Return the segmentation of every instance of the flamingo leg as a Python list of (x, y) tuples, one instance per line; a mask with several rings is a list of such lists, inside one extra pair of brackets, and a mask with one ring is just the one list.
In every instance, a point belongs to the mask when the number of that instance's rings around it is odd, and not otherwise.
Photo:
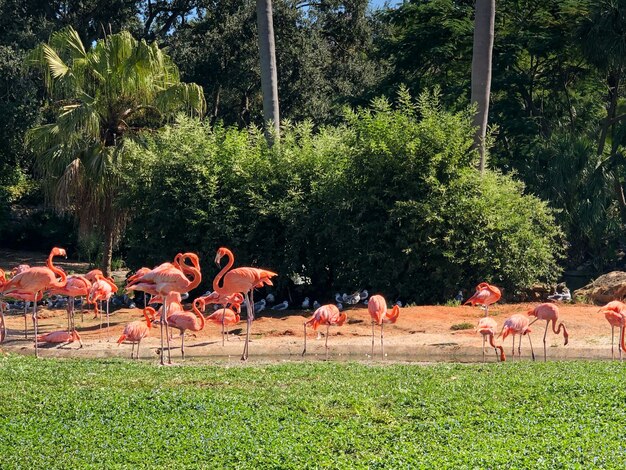
[(106, 301), (106, 309), (107, 327), (107, 331), (110, 327), (110, 312), (109, 308), (110, 302), (108, 298)]
[(544, 353), (544, 362), (548, 361), (547, 360), (546, 343), (546, 338), (548, 329), (549, 321), (546, 321), (546, 326), (543, 339)]
[(34, 325), (35, 347), (35, 354), (37, 358), (39, 357), (38, 352), (38, 343), (37, 339), (38, 333), (37, 307), (37, 293), (35, 293), (33, 305), (33, 319)]
[(306, 352), (307, 335), (306, 332), (306, 322), (304, 322), (304, 348), (302, 354), (302, 356), (304, 356)]
[(221, 322), (222, 338), (222, 345), (224, 348), (225, 344), (225, 313), (226, 307), (224, 304), (224, 309), (223, 309)]
[(4, 309), (2, 301), (0, 299), (0, 320), (1, 324), (0, 337), (0, 343), (4, 342), (4, 341), (6, 337), (6, 328), (4, 314)]
[[(165, 315), (164, 318), (165, 327), (166, 335), (167, 353), (168, 357), (168, 364), (172, 364), (171, 357), (171, 349), (169, 335), (170, 337), (170, 328), (167, 317), (168, 317), (167, 313), (164, 308)], [(165, 300), (163, 306), (165, 307), (166, 303)]]
[(522, 358), (521, 357), (521, 343), (523, 335), (524, 334), (520, 334), (520, 336), (518, 342), (518, 357)]
[(325, 341), (326, 356), (326, 360), (328, 360), (328, 344), (329, 326), (331, 325), (327, 324), (327, 329)]
[(488, 307), (489, 309), (488, 305), (485, 305), (485, 315), (483, 316), (488, 317)]
[(484, 364), (485, 360), (485, 348), (486, 338), (484, 334), (483, 336), (482, 354), (482, 361)]
[(622, 360), (622, 350), (621, 346), (622, 342), (622, 338), (624, 333), (624, 328), (622, 327), (621, 326), (619, 330), (620, 332), (618, 348), (619, 353), (619, 357), (620, 363)]
[(138, 340), (137, 343), (136, 358), (138, 361), (139, 355), (139, 348), (141, 340)]
[(248, 353), (250, 333), (253, 317), (254, 319), (254, 308), (252, 294), (252, 290), (245, 294), (245, 300), (246, 302), (248, 315), (247, 316), (247, 325), (246, 338), (244, 347), (244, 351), (242, 355), (241, 360), (248, 360)]
[(26, 340), (28, 338), (27, 331), (27, 308), (28, 302), (25, 301), (24, 310), (24, 336)]
[(184, 346), (184, 341), (185, 333), (183, 330), (181, 333), (181, 351), (182, 359), (186, 358), (185, 357)]
[(372, 360), (374, 356), (374, 347), (375, 329), (375, 323), (376, 322), (372, 321), (372, 333), (371, 352), (371, 356)]
[(384, 333), (383, 335), (384, 327), (384, 323), (381, 323), (381, 351), (382, 359), (384, 360), (385, 355), (384, 350)]
[(612, 324), (611, 329), (612, 334), (611, 337), (611, 342), (612, 360), (616, 359), (615, 358), (614, 351), (614, 327)]
[(512, 337), (512, 344), (513, 342), (512, 351), (512, 355), (514, 358), (515, 354), (515, 336), (516, 336), (513, 332)]
[(84, 313), (85, 309), (84, 307), (86, 302), (82, 301), (82, 296), (81, 299), (81, 323), (84, 322)]
[(133, 340), (132, 344), (131, 353), (131, 359), (132, 361), (133, 357), (135, 347), (135, 343)]
[(164, 337), (163, 339), (165, 325), (164, 324), (164, 320), (166, 313), (165, 302), (163, 305), (163, 312), (161, 316), (160, 323), (160, 340), (161, 348), (160, 361), (160, 365), (164, 365), (164, 356), (165, 352), (164, 347)]
[[(535, 356), (532, 344), (531, 338), (529, 334), (527, 334), (527, 336), (529, 340), (529, 342), (531, 349), (532, 360), (535, 361)], [(521, 343), (521, 335), (520, 337), (520, 345)]]

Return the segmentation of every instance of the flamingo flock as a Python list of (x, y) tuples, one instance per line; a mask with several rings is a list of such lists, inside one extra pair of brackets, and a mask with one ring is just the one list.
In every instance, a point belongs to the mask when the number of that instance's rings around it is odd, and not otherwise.
[[(201, 332), (208, 323), (221, 327), (222, 345), (229, 339), (229, 328), (239, 323), (242, 305), (246, 308), (246, 331), (241, 360), (249, 358), (250, 338), (255, 312), (254, 290), (266, 286), (272, 286), (276, 272), (254, 267), (234, 267), (235, 257), (231, 250), (222, 246), (216, 251), (215, 262), (220, 270), (212, 281), (213, 291), (193, 300), (190, 311), (184, 309), (182, 300), (203, 281), (199, 259), (195, 253), (178, 253), (171, 262), (165, 262), (153, 268), (142, 267), (127, 279), (126, 291), (140, 291), (152, 297), (151, 304), (162, 304), (158, 310), (148, 305), (141, 311), (143, 319), (126, 324), (122, 334), (117, 340), (117, 344), (132, 343), (131, 358), (139, 359), (139, 347), (143, 339), (149, 336), (154, 325), (160, 326), (160, 364), (172, 364), (170, 341), (173, 340), (173, 329), (179, 331), (181, 356), (185, 359), (185, 335), (189, 332)], [(106, 329), (110, 327), (108, 300), (119, 290), (113, 279), (105, 276), (100, 270), (94, 270), (84, 275), (74, 274), (67, 276), (65, 271), (54, 264), (54, 259), (66, 255), (66, 250), (56, 247), (51, 250), (44, 267), (20, 265), (12, 269), (9, 276), (0, 269), (0, 298), (13, 298), (32, 303), (35, 355), (39, 357), (39, 343), (64, 344), (79, 343), (79, 348), (84, 346), (76, 327), (74, 307), (76, 297), (83, 297), (94, 306), (95, 318), (100, 318), (100, 330), (103, 330), (103, 315), (106, 311)], [(515, 357), (515, 341), (517, 336), (517, 356), (521, 358), (521, 343), (524, 336), (528, 339), (532, 359), (536, 360), (529, 328), (539, 320), (546, 321), (543, 338), (544, 360), (547, 361), (547, 337), (549, 328), (556, 335), (563, 335), (564, 347), (569, 341), (569, 333), (564, 323), (559, 320), (559, 309), (555, 303), (543, 303), (528, 310), (525, 314), (517, 313), (504, 320), (499, 335), (497, 322), (489, 313), (489, 307), (501, 299), (501, 290), (483, 281), (476, 287), (475, 292), (464, 304), (484, 308), (484, 317), (480, 318), (475, 331), (482, 336), (483, 361), (486, 361), (485, 348), (487, 344), (495, 351), (496, 361), (506, 361), (503, 344), (497, 345), (495, 340), (512, 337), (511, 357)], [(39, 334), (37, 304), (46, 295), (67, 296), (67, 329)], [(381, 295), (372, 295), (368, 300), (367, 306), (372, 328), (371, 358), (375, 351), (376, 327), (380, 325), (380, 353), (385, 358), (384, 339), (384, 325), (397, 323), (401, 308), (396, 304), (389, 310), (387, 300)], [(325, 339), (325, 356), (329, 356), (328, 340), (331, 326), (341, 327), (347, 320), (347, 313), (334, 304), (321, 305), (314, 303), (315, 312), (304, 324), (304, 340), (303, 357), (307, 351), (307, 328), (311, 326), (315, 332), (320, 326), (326, 326)], [(614, 300), (600, 309), (611, 327), (611, 358), (615, 358), (615, 327), (619, 328), (618, 349), (620, 361), (626, 348), (626, 304)], [(6, 339), (7, 333), (4, 312), (7, 306), (0, 300), (0, 343)], [(28, 339), (27, 311), (25, 306), (24, 321), (24, 337)], [(216, 305), (216, 310), (208, 316), (204, 313), (207, 305)], [(225, 257), (227, 261), (223, 267), (221, 262)]]

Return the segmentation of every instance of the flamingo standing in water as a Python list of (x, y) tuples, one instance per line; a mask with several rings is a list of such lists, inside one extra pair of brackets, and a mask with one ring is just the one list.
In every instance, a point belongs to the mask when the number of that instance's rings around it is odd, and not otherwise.
[[(39, 293), (52, 288), (59, 288), (64, 287), (67, 279), (65, 272), (61, 269), (53, 265), (53, 258), (57, 256), (66, 256), (66, 251), (62, 248), (54, 247), (51, 251), (48, 258), (46, 267), (32, 267), (16, 275), (10, 280), (3, 285), (2, 290), (6, 295), (12, 292), (27, 292), (32, 293), (36, 299)], [(33, 313), (33, 319), (36, 339), (38, 335), (38, 323), (36, 313), (37, 302), (34, 302)], [(37, 358), (38, 356), (38, 348), (37, 341), (35, 341), (35, 352)]]
[(620, 362), (622, 359), (622, 350), (626, 351), (624, 335), (626, 326), (626, 304), (619, 301), (611, 301), (600, 309), (597, 313), (603, 313), (611, 326), (611, 330), (612, 334), (611, 338), (612, 354), (612, 359), (615, 359), (614, 350), (614, 328), (618, 326), (620, 335), (618, 344), (619, 356)]
[(483, 362), (485, 362), (485, 345), (487, 337), (489, 337), (489, 344), (495, 349), (497, 360), (498, 358), (498, 348), (500, 352), (499, 360), (503, 362), (506, 360), (503, 348), (502, 346), (496, 346), (494, 341), (494, 337), (496, 333), (497, 325), (496, 321), (490, 317), (482, 317), (479, 321), (476, 331), (483, 336), (483, 346), (482, 350), (483, 356)]
[[(201, 312), (197, 309), (197, 304), (202, 303), (198, 298), (193, 303), (193, 312), (180, 310), (170, 314), (167, 320), (170, 327), (180, 330), (181, 342), (181, 353), (183, 360), (185, 356), (184, 347), (184, 341), (185, 331), (189, 330), (192, 331), (199, 331), (203, 329), (205, 325), (205, 319)], [(180, 293), (174, 291), (171, 295), (176, 295), (180, 300)]]
[(328, 359), (328, 343), (329, 327), (332, 325), (342, 326), (347, 318), (347, 312), (341, 313), (340, 312), (336, 305), (330, 304), (322, 306), (315, 311), (313, 315), (308, 321), (304, 322), (304, 348), (302, 354), (303, 357), (306, 352), (306, 341), (307, 337), (306, 332), (307, 326), (312, 326), (315, 331), (319, 325), (326, 325), (327, 327), (325, 344), (326, 354), (326, 359)]
[(520, 335), (518, 346), (518, 357), (521, 357), (521, 342), (522, 336), (526, 335), (530, 343), (532, 359), (535, 360), (535, 357), (531, 339), (529, 334), (531, 331), (529, 327), (529, 320), (527, 316), (520, 314), (515, 314), (505, 320), (503, 328), (498, 336), (502, 336), (502, 342), (510, 334), (512, 334), (513, 344), (512, 354), (514, 358), (515, 346), (515, 336)]
[(489, 284), (485, 282), (481, 282), (476, 288), (476, 291), (463, 305), (471, 304), (472, 306), (477, 305), (483, 306), (485, 309), (485, 316), (488, 316), (488, 309), (489, 305), (497, 302), (501, 297), (501, 293), (499, 289), (495, 286)]
[[(251, 327), (254, 316), (254, 309), (253, 290), (264, 285), (273, 285), (271, 279), (278, 274), (267, 270), (249, 267), (241, 267), (230, 270), (234, 263), (234, 255), (228, 248), (222, 247), (217, 250), (215, 261), (219, 267), (222, 257), (227, 256), (228, 260), (227, 264), (217, 275), (213, 281), (213, 290), (220, 295), (229, 296), (236, 293), (240, 293), (244, 296), (247, 308), (247, 328), (244, 349), (241, 359), (246, 361), (248, 357), (248, 349)], [(220, 281), (222, 281), (222, 285), (220, 287)]]
[(567, 345), (569, 336), (565, 326), (561, 321), (558, 326), (558, 330), (556, 325), (559, 315), (559, 309), (555, 304), (549, 303), (543, 303), (528, 311), (527, 315), (537, 317), (528, 325), (530, 326), (538, 320), (546, 320), (546, 325), (543, 339), (544, 351), (544, 362), (547, 360), (546, 337), (550, 322), (552, 322), (552, 331), (558, 335), (563, 330), (564, 345)]
[(106, 301), (106, 310), (107, 328), (110, 328), (109, 307), (110, 298), (119, 290), (115, 283), (111, 278), (107, 278), (99, 274), (95, 275), (96, 280), (91, 287), (88, 294), (87, 301), (94, 304), (95, 312), (94, 318), (100, 317), (100, 329), (102, 329), (102, 315), (98, 308), (98, 302)]
[(78, 341), (80, 345), (79, 349), (83, 347), (82, 341), (77, 331), (75, 329), (70, 332), (64, 331), (64, 330), (52, 332), (37, 336), (36, 341), (46, 343), (71, 343), (75, 341)]
[(56, 288), (49, 291), (49, 294), (54, 295), (61, 295), (69, 297), (67, 308), (68, 318), (68, 332), (75, 330), (74, 313), (75, 297), (89, 296), (92, 284), (85, 276), (79, 275), (69, 275), (66, 284), (63, 288)]
[(372, 359), (374, 355), (374, 347), (375, 325), (381, 325), (381, 330), (380, 337), (382, 358), (384, 359), (383, 328), (385, 323), (395, 323), (397, 320), (400, 312), (398, 305), (394, 305), (390, 313), (388, 311), (386, 301), (382, 295), (373, 295), (368, 302), (368, 310), (372, 320)]
[(127, 341), (132, 342), (131, 358), (132, 360), (136, 342), (137, 346), (136, 360), (139, 356), (139, 347), (141, 340), (149, 335), (151, 326), (151, 317), (154, 313), (154, 308), (148, 307), (143, 309), (143, 314), (146, 321), (134, 321), (126, 325), (121, 336), (118, 338), (117, 342), (120, 346), (122, 342)]
[[(135, 279), (133, 284), (127, 288), (130, 290), (142, 290), (145, 292), (153, 292), (165, 299), (163, 306), (163, 313), (161, 317), (161, 364), (164, 364), (163, 352), (165, 348), (165, 341), (167, 341), (168, 349), (168, 363), (171, 364), (171, 357), (169, 343), (168, 308), (169, 309), (168, 295), (173, 292), (181, 293), (190, 291), (196, 288), (200, 283), (202, 278), (200, 270), (199, 257), (193, 253), (185, 253), (176, 255), (176, 260), (180, 267), (173, 264), (166, 263), (150, 271)], [(192, 275), (192, 280), (188, 279), (186, 275)], [(192, 262), (191, 266), (187, 264), (188, 260)]]

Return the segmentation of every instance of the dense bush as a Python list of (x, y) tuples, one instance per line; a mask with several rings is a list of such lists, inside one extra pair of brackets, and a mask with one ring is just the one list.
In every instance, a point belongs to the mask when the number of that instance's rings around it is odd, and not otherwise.
[(133, 181), (130, 197), (135, 211), (124, 242), (130, 266), (155, 264), (183, 249), (198, 251), (203, 257), (206, 282), (217, 272), (209, 263), (219, 245), (231, 246), (238, 257), (236, 265), (253, 264), (279, 271), (278, 289), (288, 289), (293, 299), (310, 292), (321, 302), (336, 292), (368, 288), (405, 301), (427, 302), (444, 300), (460, 288), (470, 288), (481, 280), (492, 281), (512, 291), (540, 280), (554, 280), (559, 274), (558, 259), (562, 251), (561, 233), (548, 207), (537, 198), (523, 194), (523, 186), (511, 178), (488, 172), (482, 180), (473, 168), (475, 154), (471, 151), (472, 131), (468, 113), (449, 113), (439, 108), (437, 95), (423, 95), (416, 106), (404, 92), (396, 109), (384, 100), (376, 100), (370, 109), (346, 112), (345, 124), (313, 132), (310, 124), (286, 125), (281, 140), (270, 149), (257, 129), (213, 128), (193, 120), (182, 119), (168, 129), (147, 137), (144, 145), (133, 147), (128, 162)]

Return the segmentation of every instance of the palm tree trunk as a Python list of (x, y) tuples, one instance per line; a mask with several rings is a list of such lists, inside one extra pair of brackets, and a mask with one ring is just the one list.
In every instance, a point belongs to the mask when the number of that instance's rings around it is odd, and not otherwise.
[(478, 149), (480, 156), (480, 173), (484, 173), (486, 162), (485, 138), (488, 119), (488, 114), (492, 67), (492, 54), (494, 39), (495, 7), (495, 0), (476, 0), (475, 11), (475, 24), (473, 44), (473, 53), (471, 79), (471, 103), (476, 105), (476, 112), (473, 123), (476, 129), (474, 139), (474, 148)]
[(271, 122), (273, 126), (275, 139), (280, 137), (280, 124), (276, 59), (271, 0), (257, 0), (257, 20), (261, 70), (261, 79), (263, 98), (263, 107), (264, 119), (266, 123), (266, 136), (270, 143), (272, 135), (267, 128), (267, 123)]
[(111, 272), (112, 257), (114, 242), (114, 231), (111, 223), (106, 223), (104, 230), (103, 255), (101, 269), (106, 277), (110, 276)]

